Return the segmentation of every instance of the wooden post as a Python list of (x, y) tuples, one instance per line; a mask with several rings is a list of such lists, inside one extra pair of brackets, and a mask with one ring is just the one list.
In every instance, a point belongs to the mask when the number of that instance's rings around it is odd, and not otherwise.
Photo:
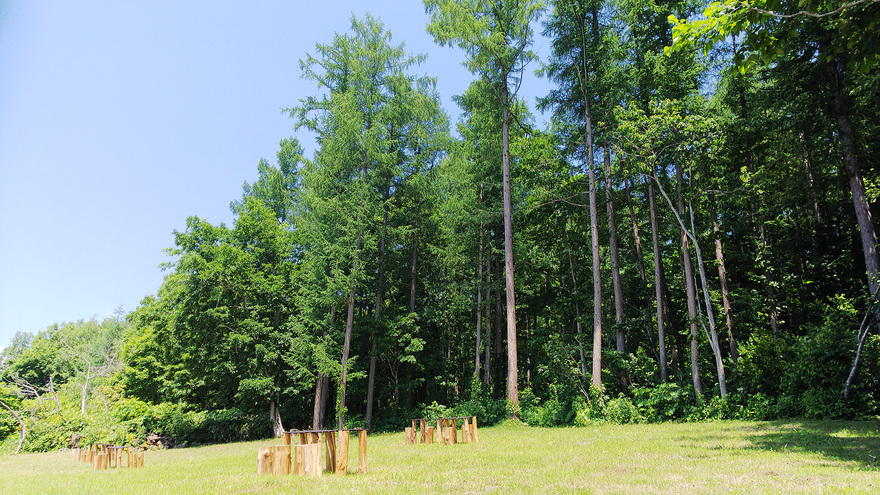
[(284, 433), (283, 431), (283, 445), (291, 445), (291, 434), (289, 431), (285, 431)]
[(94, 462), (95, 454), (94, 450), (92, 450), (90, 449), (87, 453), (86, 462), (91, 463), (93, 463)]
[(290, 445), (280, 445), (274, 447), (273, 464), (273, 474), (278, 475), (286, 475), (290, 473), (291, 462), (290, 455)]
[(312, 454), (313, 446), (315, 444), (308, 443), (303, 445), (304, 461), (304, 474), (312, 475), (315, 469), (315, 461)]
[(473, 415), (471, 427), (472, 439), (474, 443), (478, 443), (478, 436), (477, 417)]
[(347, 472), (348, 455), (349, 443), (349, 431), (340, 430), (337, 448), (335, 471), (336, 475), (345, 475)]
[(258, 474), (272, 474), (274, 461), (273, 456), (273, 448), (270, 447), (258, 449), (257, 461), (258, 459), (257, 468)]
[(309, 443), (309, 435), (306, 433), (299, 433), (298, 435), (300, 444), (304, 445)]
[(78, 461), (79, 457), (79, 448), (74, 447), (74, 448), (71, 449), (72, 456), (72, 460), (77, 461)]
[(314, 432), (310, 434), (311, 438), (309, 443), (314, 444), (319, 444), (319, 434), (315, 432)]
[(421, 418), (420, 423), (420, 443), (425, 443), (426, 441), (425, 436), (426, 438), (426, 420)]
[(298, 475), (305, 475), (305, 450), (308, 446), (304, 444), (299, 444), (294, 447), (293, 474)]
[(142, 468), (143, 466), (144, 455), (143, 451), (136, 451), (132, 453), (132, 462), (131, 467), (136, 468)]
[(438, 417), (437, 422), (436, 431), (438, 435), (438, 443), (442, 444), (442, 428), (441, 421)]
[(108, 455), (103, 453), (98, 453), (95, 457), (93, 465), (93, 470), (100, 470), (107, 469), (108, 461)]
[(465, 443), (469, 443), (470, 439), (470, 429), (469, 422), (467, 418), (466, 417), (463, 421), (462, 428), (462, 441)]
[(324, 432), (325, 454), (325, 470), (327, 471), (334, 472), (336, 465), (336, 441), (333, 432)]
[(310, 452), (312, 471), (310, 475), (320, 477), (323, 473), (320, 457), (321, 451), (321, 447), (319, 443), (315, 442), (315, 443), (310, 444)]
[(366, 474), (367, 470), (366, 458), (367, 448), (367, 431), (362, 429), (359, 433), (359, 474)]
[(411, 427), (406, 427), (405, 430), (405, 445), (412, 445), (414, 442), (414, 429)]
[(432, 426), (433, 427), (428, 427), (426, 428), (425, 437), (425, 441), (426, 445), (430, 445), (433, 444), (434, 432), (434, 427)]
[(442, 441), (442, 445), (451, 445), (452, 443), (451, 437), (452, 433), (451, 434), (452, 430), (450, 427), (444, 427), (442, 430), (441, 435)]

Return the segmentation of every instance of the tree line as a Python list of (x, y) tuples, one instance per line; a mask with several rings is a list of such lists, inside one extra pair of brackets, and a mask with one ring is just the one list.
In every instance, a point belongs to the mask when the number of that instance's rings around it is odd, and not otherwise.
[[(163, 285), (124, 320), (80, 322), (20, 336), (4, 353), (2, 369), (10, 435), (32, 420), (64, 422), (100, 435), (138, 436), (152, 429), (202, 442), (265, 435), (293, 427), (396, 428), (411, 417), (460, 411), (493, 422), (513, 416), (538, 425), (715, 418), (868, 417), (878, 414), (880, 343), (877, 333), (877, 261), (875, 224), (880, 160), (880, 73), (877, 69), (880, 4), (861, 1), (841, 9), (829, 2), (807, 2), (808, 16), (782, 1), (736, 5), (699, 14), (696, 2), (644, 0), (471, 1), (426, 0), (427, 28), (438, 44), (459, 47), (475, 80), (455, 101), (462, 112), (454, 131), (430, 77), (416, 74), (426, 55), (410, 53), (369, 13), (299, 60), (300, 69), (317, 90), (283, 111), (317, 143), (311, 158), (296, 139), (282, 139), (275, 163), (260, 159), (256, 178), (230, 206), (236, 217), (231, 227), (192, 217), (175, 237)], [(554, 85), (535, 107), (552, 118), (542, 130), (518, 93), (524, 70), (536, 70)], [(549, 57), (540, 61), (531, 48), (538, 26), (552, 47)], [(79, 411), (60, 403), (60, 389), (79, 390)]]

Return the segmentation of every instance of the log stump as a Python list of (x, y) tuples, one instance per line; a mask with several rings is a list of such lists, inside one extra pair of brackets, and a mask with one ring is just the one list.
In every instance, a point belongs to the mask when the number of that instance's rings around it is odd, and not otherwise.
[(290, 473), (291, 462), (290, 455), (290, 445), (280, 445), (274, 447), (273, 460), (273, 474), (278, 475), (286, 475)]
[(273, 454), (274, 449), (271, 446), (266, 448), (261, 448), (258, 450), (257, 461), (257, 470), (258, 474), (272, 474), (274, 461)]
[(294, 447), (293, 464), (293, 474), (298, 475), (304, 475), (306, 471), (305, 470), (305, 466), (306, 458), (305, 454), (307, 446), (307, 444), (299, 444)]
[(330, 432), (324, 432), (325, 454), (325, 470), (327, 471), (334, 472), (336, 467), (336, 442), (334, 434)]
[(367, 448), (367, 431), (362, 429), (359, 433), (359, 474), (366, 474), (367, 470), (366, 458)]
[(335, 474), (340, 475), (345, 475), (347, 472), (348, 457), (349, 441), (349, 431), (339, 431), (338, 448), (336, 457)]

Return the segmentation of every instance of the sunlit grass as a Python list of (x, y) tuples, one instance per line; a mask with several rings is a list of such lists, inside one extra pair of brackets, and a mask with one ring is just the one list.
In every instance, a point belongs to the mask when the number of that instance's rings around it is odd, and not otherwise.
[(133, 494), (246, 493), (260, 494), (301, 493), (643, 493), (698, 494), (711, 493), (880, 493), (880, 425), (874, 422), (717, 422), (643, 425), (608, 425), (599, 427), (542, 429), (513, 424), (480, 429), (480, 444), (405, 446), (403, 433), (369, 436), (367, 475), (357, 475), (357, 441), (353, 438), (348, 476), (325, 475), (320, 478), (256, 475), (256, 449), (275, 444), (276, 440), (146, 452), (145, 468), (93, 471), (90, 466), (72, 461), (69, 451), (0, 457), (0, 494), (84, 494), (107, 493)]

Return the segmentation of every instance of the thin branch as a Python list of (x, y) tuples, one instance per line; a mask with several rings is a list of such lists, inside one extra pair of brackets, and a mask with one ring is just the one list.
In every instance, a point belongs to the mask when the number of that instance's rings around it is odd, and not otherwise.
[(27, 431), (25, 423), (17, 413), (7, 405), (4, 401), (0, 400), (0, 404), (19, 422), (20, 426), (20, 438), (16, 449), (13, 454), (18, 454), (22, 446), (26, 436)]
[[(794, 14), (780, 14), (753, 6), (749, 6), (747, 12), (755, 12), (779, 19), (790, 19), (805, 16), (815, 18), (823, 18), (832, 16), (841, 13), (843, 10), (866, 3), (880, 3), (880, 0), (858, 0), (845, 5), (844, 5), (833, 11), (827, 12), (820, 14), (802, 10)], [(744, 5), (748, 6), (745, 2)]]

